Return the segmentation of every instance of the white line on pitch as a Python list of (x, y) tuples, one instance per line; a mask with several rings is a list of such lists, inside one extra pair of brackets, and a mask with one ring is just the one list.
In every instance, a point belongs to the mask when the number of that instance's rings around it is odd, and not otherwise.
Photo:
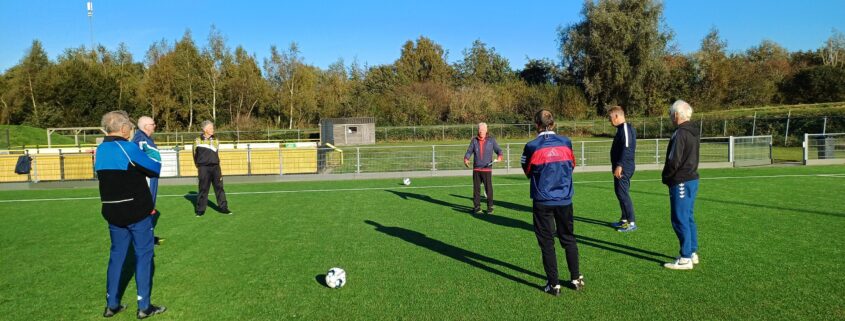
[[(443, 185), (421, 186), (385, 187), (355, 188), (321, 189), (293, 190), (256, 191), (246, 192), (227, 192), (228, 195), (246, 195), (269, 194), (302, 193), (317, 192), (367, 191), (372, 191), (377, 190), (381, 191), (409, 189), (428, 189), (447, 188), (470, 187), (473, 185), (465, 184), (458, 185)], [(714, 180), (747, 179), (780, 178), (797, 177), (824, 177), (845, 178), (845, 174), (837, 173), (829, 174), (803, 174), (781, 175), (741, 176), (705, 177), (700, 180)], [(60, 201), (89, 200), (99, 200), (101, 197), (69, 197), (67, 198), (51, 198), (29, 199), (22, 199), (0, 200), (0, 203), (29, 202)], [(193, 194), (166, 194), (157, 196), (161, 198), (180, 197), (191, 196)], [(575, 181), (574, 184), (585, 184), (602, 183), (609, 184), (610, 181), (600, 180), (602, 181)], [(496, 186), (515, 186), (526, 185), (529, 183), (526, 182), (522, 183), (497, 183)], [(661, 181), (661, 179), (634, 179), (633, 182), (650, 182)]]

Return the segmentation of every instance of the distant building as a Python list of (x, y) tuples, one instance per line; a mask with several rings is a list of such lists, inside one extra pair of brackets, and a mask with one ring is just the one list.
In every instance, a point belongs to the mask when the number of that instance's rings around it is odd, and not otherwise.
[(321, 143), (327, 143), (338, 146), (353, 145), (364, 145), (375, 144), (375, 135), (376, 131), (375, 124), (375, 118), (371, 117), (360, 117), (356, 118), (334, 118), (322, 119), (320, 123), (321, 139)]

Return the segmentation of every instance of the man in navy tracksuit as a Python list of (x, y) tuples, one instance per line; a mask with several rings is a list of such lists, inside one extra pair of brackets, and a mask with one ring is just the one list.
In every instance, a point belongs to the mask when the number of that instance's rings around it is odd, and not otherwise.
[(494, 161), (493, 154), (497, 155), (496, 161), (502, 161), (502, 151), (494, 137), (488, 136), (487, 124), (482, 122), (478, 124), (478, 136), (472, 139), (465, 154), (464, 163), (468, 168), (470, 159), (474, 154), (473, 167), (473, 213), (477, 214), (481, 214), (480, 203), (480, 184), (484, 184), (487, 203), (487, 214), (493, 214), (494, 208), (494, 204), (492, 180), (492, 165)]
[(662, 182), (669, 187), (672, 225), (680, 244), (680, 254), (674, 262), (663, 264), (667, 268), (677, 270), (689, 270), (699, 263), (698, 251), (697, 228), (694, 218), (693, 211), (699, 183), (699, 175), (697, 171), (699, 160), (699, 147), (700, 141), (699, 130), (689, 122), (692, 114), (692, 107), (682, 100), (678, 100), (670, 107), (670, 116), (677, 127), (667, 147), (666, 157), (662, 174)]
[(530, 195), (533, 200), (533, 220), (535, 235), (541, 250), (543, 264), (547, 277), (547, 281), (544, 291), (553, 295), (559, 295), (560, 288), (554, 242), (554, 236), (557, 235), (566, 252), (566, 259), (570, 274), (572, 287), (577, 290), (584, 288), (584, 280), (579, 270), (578, 251), (574, 231), (572, 199), (573, 195), (572, 173), (575, 165), (571, 142), (566, 136), (556, 135), (553, 130), (555, 126), (553, 114), (546, 110), (541, 110), (535, 114), (535, 123), (539, 136), (525, 145), (521, 162), (525, 174), (530, 180)]
[(218, 206), (221, 214), (232, 214), (228, 207), (228, 204), (223, 185), (223, 179), (218, 152), (220, 143), (214, 134), (214, 125), (210, 120), (205, 120), (200, 124), (203, 132), (200, 136), (196, 138), (193, 149), (193, 157), (198, 173), (198, 191), (196, 209), (196, 217), (202, 217), (206, 209), (208, 200), (209, 187), (213, 185)]
[(164, 312), (167, 308), (152, 305), (150, 299), (152, 284), (152, 276), (154, 249), (152, 214), (154, 208), (152, 197), (146, 178), (159, 176), (161, 165), (150, 158), (134, 144), (127, 140), (131, 135), (134, 126), (126, 113), (122, 111), (112, 111), (103, 116), (102, 125), (108, 135), (96, 149), (95, 168), (97, 175), (102, 206), (101, 213), (108, 223), (111, 241), (110, 256), (107, 273), (107, 305), (103, 313), (103, 317), (111, 317), (127, 308), (120, 304), (119, 287), (122, 269), (130, 244), (134, 249), (136, 260), (135, 273), (138, 301), (137, 317), (140, 319)]
[[(145, 154), (155, 161), (161, 163), (161, 155), (151, 135), (155, 132), (156, 125), (152, 118), (147, 116), (143, 116), (138, 119), (138, 128), (133, 136), (131, 141), (136, 144)], [(151, 177), (146, 179), (151, 192), (154, 210), (153, 225), (157, 226), (158, 219), (160, 218), (160, 212), (155, 207), (157, 198), (157, 194), (159, 179), (158, 177)], [(154, 243), (159, 246), (161, 239), (157, 235), (154, 239)]]
[(633, 205), (629, 193), (630, 183), (635, 170), (636, 136), (636, 132), (633, 127), (626, 123), (624, 111), (620, 106), (613, 106), (608, 111), (608, 118), (611, 123), (617, 130), (612, 145), (610, 154), (612, 171), (614, 178), (614, 189), (621, 208), (621, 216), (620, 221), (611, 225), (620, 232), (631, 232), (637, 229), (635, 218)]

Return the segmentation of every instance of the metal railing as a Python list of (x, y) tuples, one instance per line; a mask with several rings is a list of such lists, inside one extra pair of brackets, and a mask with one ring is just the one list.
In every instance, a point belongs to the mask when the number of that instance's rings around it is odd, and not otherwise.
[[(326, 175), (329, 179), (334, 174), (403, 173), (411, 172), (428, 173), (435, 175), (451, 172), (458, 173), (466, 169), (463, 161), (467, 146), (461, 145), (370, 146), (339, 148), (333, 146), (321, 147), (287, 147), (278, 143), (249, 143), (245, 144), (222, 144), (219, 152), (223, 175), (237, 176), (309, 174)], [(95, 180), (93, 149), (81, 149), (65, 150), (15, 151), (7, 155), (0, 155), (0, 182), (26, 182), (76, 180)], [(764, 164), (771, 164), (771, 136), (723, 137), (702, 138), (700, 146), (700, 161), (702, 167), (725, 167)], [(575, 141), (572, 146), (577, 168), (582, 171), (595, 170), (611, 170), (609, 152), (612, 144), (611, 140), (595, 141)], [(161, 177), (195, 177), (196, 173), (190, 145), (159, 146), (162, 162)], [(644, 169), (658, 169), (663, 163), (669, 138), (637, 139), (636, 163), (638, 167)], [(521, 172), (520, 160), (525, 143), (509, 143), (501, 145), (503, 162), (495, 165), (494, 169)], [(17, 156), (28, 153), (33, 158), (32, 171), (29, 175), (17, 175), (12, 173)]]

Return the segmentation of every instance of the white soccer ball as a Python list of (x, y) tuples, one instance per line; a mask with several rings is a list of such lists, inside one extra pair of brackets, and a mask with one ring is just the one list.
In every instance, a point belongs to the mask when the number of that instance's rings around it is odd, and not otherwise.
[(406, 185), (407, 186), (411, 184), (411, 182), (410, 178), (404, 178), (403, 181), (403, 185)]
[(332, 267), (326, 274), (325, 279), (326, 285), (330, 288), (337, 289), (343, 287), (346, 283), (346, 272), (342, 268), (336, 267)]

